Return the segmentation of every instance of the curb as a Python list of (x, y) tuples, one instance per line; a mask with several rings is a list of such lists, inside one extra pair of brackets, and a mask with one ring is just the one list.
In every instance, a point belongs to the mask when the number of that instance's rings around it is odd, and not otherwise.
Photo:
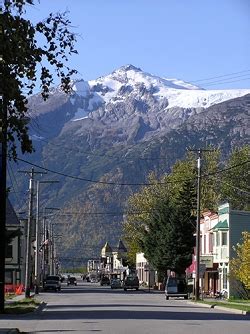
[(218, 305), (210, 305), (212, 309), (213, 308), (225, 311), (227, 311), (232, 313), (246, 315), (250, 315), (250, 312), (242, 310), (235, 309), (233, 308), (229, 308)]
[(9, 329), (11, 328), (3, 328), (1, 329), (0, 330), (0, 334), (16, 334), (20, 333), (19, 329), (15, 328)]
[(236, 314), (247, 315), (248, 315), (249, 317), (250, 313), (249, 311), (245, 311), (232, 308), (229, 308), (214, 304), (210, 305), (211, 304), (205, 304), (197, 302), (188, 302), (193, 305), (198, 305), (202, 307), (208, 307), (206, 308), (216, 309), (220, 310), (225, 311)]
[(45, 307), (46, 307), (47, 303), (43, 302), (42, 301), (33, 313), (34, 314), (41, 312)]
[(212, 306), (214, 305), (205, 304), (197, 302), (187, 301), (187, 304), (198, 306), (208, 308), (214, 308)]

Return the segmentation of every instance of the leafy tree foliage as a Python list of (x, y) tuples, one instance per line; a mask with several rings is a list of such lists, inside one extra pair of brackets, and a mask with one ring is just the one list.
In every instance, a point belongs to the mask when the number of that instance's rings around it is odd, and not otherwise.
[[(124, 237), (128, 246), (129, 252), (129, 258), (131, 262), (135, 261), (136, 252), (142, 251), (142, 240), (144, 236), (144, 232), (152, 222), (152, 215), (149, 214), (154, 210), (161, 210), (160, 203), (166, 205), (165, 200), (169, 199), (171, 203), (183, 205), (184, 199), (181, 194), (185, 194), (186, 181), (189, 185), (196, 188), (197, 173), (196, 160), (196, 155), (189, 151), (185, 159), (175, 163), (170, 174), (157, 179), (152, 173), (149, 177), (149, 182), (153, 185), (143, 188), (129, 198), (128, 204), (132, 214), (127, 216), (124, 225)], [(220, 161), (220, 150), (214, 150), (207, 152), (203, 152), (202, 161), (201, 204), (201, 211), (208, 209), (217, 210), (219, 203), (223, 200), (228, 200), (235, 209), (247, 208), (248, 198), (241, 193), (238, 188), (247, 189), (247, 170), (245, 162), (248, 160), (249, 152), (249, 147), (244, 147), (233, 152), (228, 162), (223, 167)], [(192, 195), (192, 203), (189, 209), (192, 209), (192, 214), (196, 215), (196, 200)], [(222, 173), (219, 171), (224, 168), (226, 170)], [(235, 168), (236, 165), (240, 165), (239, 167)]]
[[(223, 173), (223, 176), (220, 181), (217, 177), (217, 181), (221, 182), (221, 196), (223, 200), (229, 201), (232, 208), (242, 210), (250, 210), (249, 202), (250, 204), (249, 191), (249, 164), (250, 146), (246, 144), (244, 147), (235, 149), (232, 153), (230, 157), (226, 166), (228, 169), (227, 173)], [(231, 168), (235, 166), (239, 166), (235, 168)], [(246, 163), (248, 160), (248, 164)]]
[[(17, 152), (17, 146), (14, 140), (17, 138), (21, 145), (22, 152), (32, 152), (32, 143), (28, 135), (28, 126), (27, 99), (29, 95), (33, 94), (37, 81), (40, 81), (41, 94), (44, 99), (49, 98), (49, 89), (53, 82), (53, 75), (56, 74), (61, 80), (62, 88), (66, 93), (70, 91), (70, 78), (76, 71), (71, 69), (65, 65), (68, 60), (68, 56), (77, 52), (74, 47), (76, 39), (74, 34), (69, 31), (70, 22), (67, 18), (65, 13), (50, 14), (46, 20), (35, 24), (25, 17), (25, 5), (34, 5), (35, 0), (7, 0), (1, 17), (1, 26), (3, 29), (1, 44), (1, 53), (3, 60), (1, 63), (1, 92), (4, 97), (4, 104), (8, 111), (7, 122), (7, 140), (9, 143), (10, 152), (15, 159)], [(38, 41), (41, 36), (43, 39), (43, 45), (39, 45)]]
[(179, 274), (183, 274), (192, 261), (192, 256), (193, 248), (195, 244), (195, 240), (193, 235), (195, 230), (195, 218), (192, 213), (193, 207), (194, 190), (192, 184), (189, 182), (184, 185), (183, 189), (179, 194), (179, 198), (182, 202), (176, 201), (173, 202), (169, 197), (160, 202), (157, 203), (149, 218), (147, 227), (144, 231), (144, 235), (142, 239), (142, 248), (146, 257), (153, 266), (159, 271), (163, 273), (169, 268)]
[(250, 232), (243, 232), (242, 235), (242, 244), (237, 244), (235, 248), (234, 249), (236, 252), (236, 257), (231, 260), (230, 263), (230, 279), (234, 278), (241, 282), (244, 288), (244, 290), (248, 299), (250, 296)]

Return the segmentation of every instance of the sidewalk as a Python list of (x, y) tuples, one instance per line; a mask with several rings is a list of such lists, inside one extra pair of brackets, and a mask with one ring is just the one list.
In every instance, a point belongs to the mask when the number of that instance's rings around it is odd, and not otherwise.
[[(5, 304), (10, 304), (17, 301), (23, 300), (25, 298), (25, 294), (23, 293), (20, 295), (16, 295), (15, 297), (8, 299), (5, 300)], [(34, 297), (35, 294), (32, 292), (31, 291), (30, 298)], [(0, 333), (1, 334), (1, 331)]]
[[(236, 307), (237, 305), (241, 306), (245, 306), (250, 307), (250, 303), (245, 303), (235, 302), (235, 303), (224, 299), (206, 298), (202, 299), (204, 300), (196, 301), (192, 300), (191, 303), (197, 303), (201, 306), (210, 308), (214, 308), (225, 311), (235, 313), (235, 314), (250, 315), (250, 312), (248, 311), (241, 310)], [(223, 303), (231, 306), (232, 307), (223, 306)], [(204, 302), (202, 301), (212, 303), (210, 304), (201, 303)], [(222, 304), (218, 305), (217, 304), (218, 302)]]

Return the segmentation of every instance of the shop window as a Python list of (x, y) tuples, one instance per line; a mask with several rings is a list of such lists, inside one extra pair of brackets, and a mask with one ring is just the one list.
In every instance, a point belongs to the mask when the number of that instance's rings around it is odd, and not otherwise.
[(227, 232), (222, 232), (222, 246), (226, 246), (227, 244)]

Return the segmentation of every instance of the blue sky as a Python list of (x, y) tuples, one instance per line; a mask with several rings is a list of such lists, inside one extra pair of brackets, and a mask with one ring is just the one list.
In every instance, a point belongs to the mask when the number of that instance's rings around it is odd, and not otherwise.
[[(48, 16), (50, 12), (69, 10), (68, 16), (74, 26), (73, 31), (79, 35), (76, 47), (80, 54), (70, 59), (70, 65), (79, 71), (83, 79), (88, 80), (104, 75), (125, 64), (132, 64), (147, 72), (167, 78), (178, 78), (189, 82), (220, 76), (224, 77), (209, 80), (196, 82), (202, 87), (208, 89), (250, 88), (250, 0), (125, 0), (40, 0), (40, 4), (28, 8), (27, 14), (34, 22)], [(223, 76), (232, 73), (238, 73), (233, 75)], [(230, 83), (224, 81), (235, 81)]]

